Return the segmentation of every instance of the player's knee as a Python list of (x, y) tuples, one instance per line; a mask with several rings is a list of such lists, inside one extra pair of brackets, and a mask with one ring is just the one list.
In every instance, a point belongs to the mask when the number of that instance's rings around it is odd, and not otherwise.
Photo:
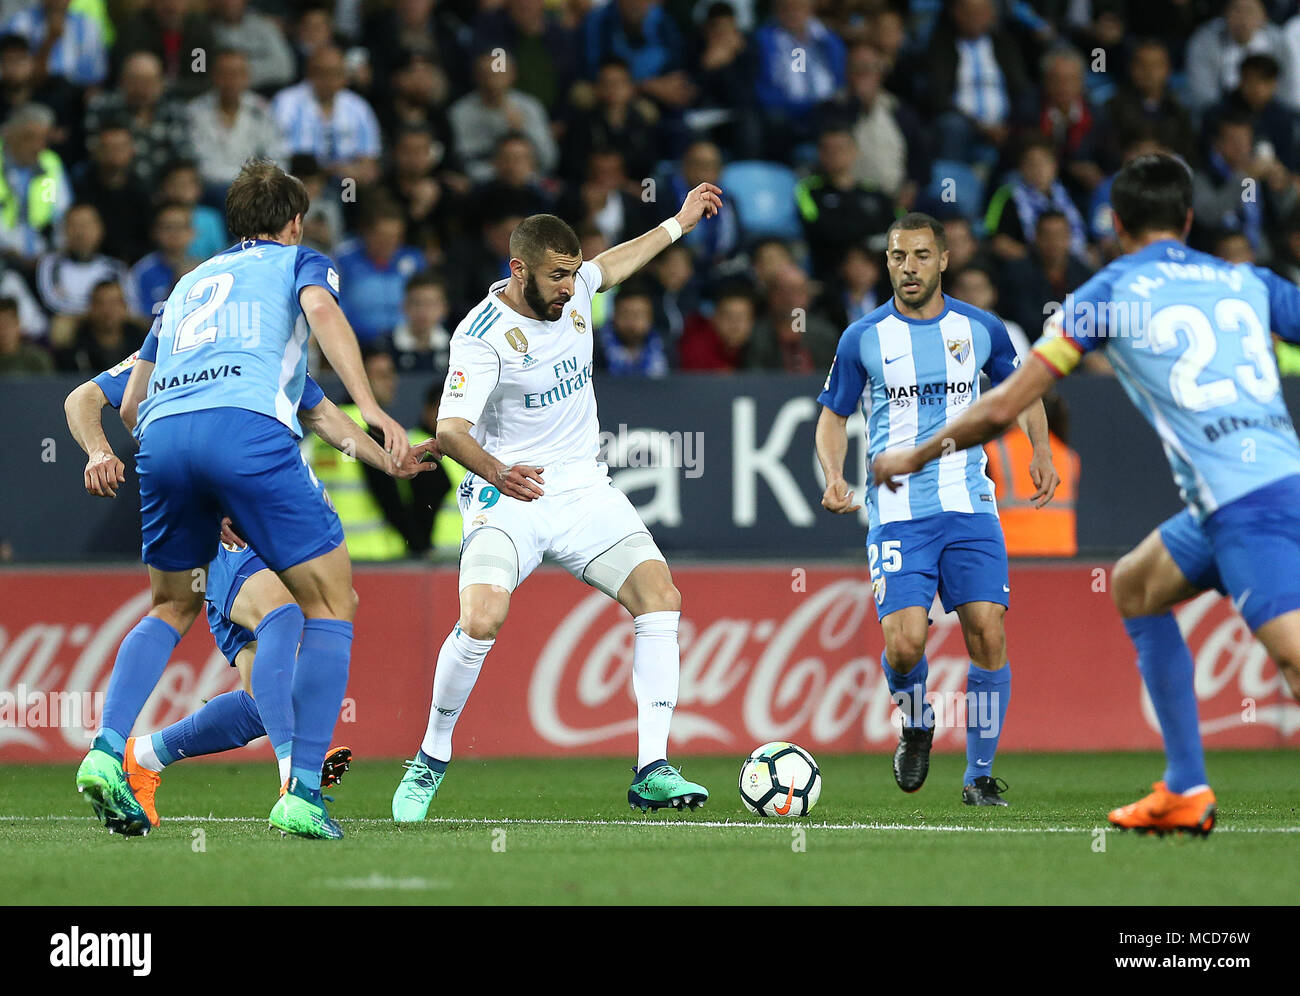
[(988, 669), (995, 669), (1001, 666), (1006, 657), (1005, 648), (1005, 632), (1000, 620), (981, 623), (968, 629), (965, 634), (968, 651), (976, 665)]
[(347, 594), (344, 597), (344, 604), (341, 610), (346, 614), (342, 617), (349, 621), (354, 620), (359, 607), (359, 593), (353, 588), (349, 587)]
[(644, 595), (644, 612), (655, 612), (659, 611), (680, 612), (682, 601), (680, 592), (670, 580), (665, 580)]
[(170, 625), (183, 636), (193, 624), (203, 606), (202, 592), (195, 598), (170, 597), (155, 593), (150, 614), (162, 620)]
[(1146, 614), (1147, 602), (1144, 578), (1131, 554), (1123, 557), (1115, 564), (1111, 572), (1111, 596), (1122, 618), (1133, 618)]
[(886, 658), (891, 668), (898, 673), (906, 674), (918, 665), (925, 653), (925, 635), (905, 632), (900, 630), (888, 635), (886, 643)]
[(469, 638), (481, 640), (494, 640), (504, 622), (506, 615), (506, 605), (491, 600), (464, 607), (459, 620), (461, 629)]

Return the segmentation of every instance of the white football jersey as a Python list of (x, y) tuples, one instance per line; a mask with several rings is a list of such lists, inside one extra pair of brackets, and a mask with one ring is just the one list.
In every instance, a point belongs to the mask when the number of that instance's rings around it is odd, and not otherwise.
[(490, 454), (509, 466), (521, 463), (559, 471), (556, 480), (575, 481), (605, 473), (598, 461), (599, 449), (597, 407), (592, 383), (593, 363), (591, 304), (604, 276), (597, 263), (585, 261), (576, 273), (574, 292), (558, 321), (550, 322), (524, 317), (509, 307), (497, 294), (507, 285), (506, 279), (493, 284), (484, 300), (474, 307), (457, 327), (451, 339), (448, 371), (438, 418), (463, 418), (473, 424), (472, 437)]

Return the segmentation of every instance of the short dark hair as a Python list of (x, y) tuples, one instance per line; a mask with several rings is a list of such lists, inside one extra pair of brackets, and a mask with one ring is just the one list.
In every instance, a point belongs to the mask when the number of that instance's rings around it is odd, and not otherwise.
[(1036, 220), (1035, 225), (1036, 229), (1042, 225), (1044, 221), (1053, 220), (1061, 220), (1069, 224), (1069, 218), (1064, 212), (1058, 209), (1049, 209), (1041, 212)]
[(226, 213), (227, 227), (232, 237), (241, 240), (278, 233), (296, 217), (305, 216), (310, 205), (310, 199), (303, 184), (298, 178), (286, 173), (273, 160), (250, 158), (230, 186), (226, 198)]
[(1280, 75), (1280, 65), (1276, 58), (1266, 53), (1254, 53), (1243, 59), (1239, 68), (1239, 76), (1243, 78), (1248, 75), (1257, 76), (1267, 80), (1277, 80)]
[(579, 256), (581, 252), (580, 240), (570, 225), (559, 217), (549, 214), (536, 214), (526, 218), (512, 231), (509, 241), (509, 251), (512, 258), (518, 258), (531, 267), (540, 265), (548, 250), (564, 256)]
[(296, 153), (289, 159), (289, 173), (298, 178), (320, 176), (324, 175), (324, 170), (315, 156), (309, 153)]
[(19, 308), (17, 300), (12, 297), (6, 296), (0, 298), (0, 312), (9, 312), (17, 316), (19, 313)]
[(757, 313), (758, 307), (753, 287), (747, 282), (740, 280), (732, 280), (720, 286), (714, 295), (714, 304), (715, 308), (725, 300), (732, 299), (742, 299), (748, 303), (752, 311)]
[(0, 35), (0, 56), (8, 51), (21, 49), (24, 53), (31, 54), (32, 51), (31, 46), (26, 38), (19, 34), (10, 32)]
[(186, 170), (199, 174), (199, 166), (195, 159), (181, 157), (169, 160), (158, 173), (158, 179), (160, 184), (164, 183), (175, 173)]
[(629, 299), (636, 298), (645, 298), (653, 302), (656, 297), (655, 285), (647, 278), (638, 276), (624, 282), (618, 289), (614, 302), (615, 307), (625, 298)]
[(164, 212), (172, 210), (178, 210), (184, 212), (187, 217), (192, 217), (192, 206), (177, 200), (164, 200), (159, 203), (154, 211), (153, 222), (155, 225), (159, 220)]
[(912, 231), (928, 228), (932, 233), (940, 252), (947, 250), (946, 234), (942, 223), (932, 216), (921, 212), (909, 212), (893, 222), (886, 231), (886, 245), (895, 230)]
[(96, 282), (92, 287), (91, 292), (91, 298), (106, 288), (115, 289), (122, 293), (122, 288), (118, 280), (112, 279), (104, 279)]
[(1182, 231), (1192, 204), (1192, 179), (1190, 170), (1182, 159), (1168, 153), (1155, 153), (1134, 158), (1120, 170), (1113, 183), (1110, 196), (1111, 206), (1119, 222), (1128, 233), (1135, 236), (1152, 231)]
[(435, 273), (430, 271), (423, 271), (412, 275), (405, 285), (403, 291), (404, 297), (408, 297), (415, 290), (425, 287), (439, 289), (445, 296), (447, 292), (446, 281)]

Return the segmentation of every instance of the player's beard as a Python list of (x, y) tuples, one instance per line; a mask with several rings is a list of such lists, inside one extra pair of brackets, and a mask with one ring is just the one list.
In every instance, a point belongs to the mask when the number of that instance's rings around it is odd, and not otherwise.
[[(555, 321), (562, 317), (564, 300), (557, 300), (549, 302), (542, 296), (534, 275), (530, 273), (526, 278), (523, 291), (525, 301), (534, 314), (544, 321)], [(552, 309), (559, 307), (559, 313), (552, 315)]]
[(895, 291), (901, 301), (910, 308), (919, 310), (929, 304), (939, 287), (941, 275), (937, 273), (930, 282), (918, 278), (920, 285), (919, 290), (913, 290), (905, 293), (901, 281)]

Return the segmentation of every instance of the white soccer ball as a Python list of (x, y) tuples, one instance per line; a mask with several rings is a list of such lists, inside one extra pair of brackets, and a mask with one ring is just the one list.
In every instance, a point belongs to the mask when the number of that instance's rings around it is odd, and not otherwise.
[(819, 799), (821, 788), (821, 775), (815, 760), (806, 750), (789, 742), (772, 742), (756, 748), (742, 764), (739, 780), (740, 798), (747, 809), (760, 816), (805, 816), (811, 811)]

